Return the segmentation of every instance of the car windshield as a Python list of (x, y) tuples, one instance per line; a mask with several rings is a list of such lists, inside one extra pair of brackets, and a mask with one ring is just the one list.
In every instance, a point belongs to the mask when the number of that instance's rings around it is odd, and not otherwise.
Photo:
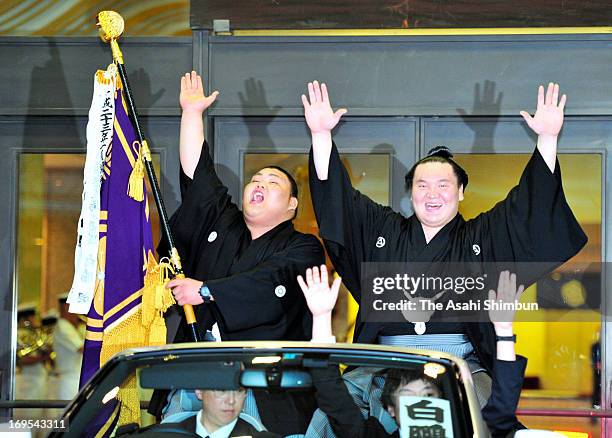
[(63, 415), (70, 426), (62, 436), (196, 436), (241, 436), (295, 436), (318, 437), (349, 436), (472, 437), (478, 430), (477, 422), (480, 414), (473, 405), (473, 389), (464, 380), (463, 365), (438, 354), (418, 354), (384, 348), (359, 349), (354, 346), (318, 347), (305, 343), (301, 346), (271, 348), (215, 344), (205, 347), (188, 344), (125, 354), (109, 362), (80, 393)]

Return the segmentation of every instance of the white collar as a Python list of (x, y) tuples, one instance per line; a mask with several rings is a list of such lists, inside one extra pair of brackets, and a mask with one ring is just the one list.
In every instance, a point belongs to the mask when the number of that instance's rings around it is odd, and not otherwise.
[(201, 421), (202, 417), (202, 410), (200, 410), (196, 417), (196, 434), (203, 438), (207, 437), (214, 438), (228, 438), (235, 426), (238, 420), (238, 417), (233, 421), (211, 433), (208, 432)]

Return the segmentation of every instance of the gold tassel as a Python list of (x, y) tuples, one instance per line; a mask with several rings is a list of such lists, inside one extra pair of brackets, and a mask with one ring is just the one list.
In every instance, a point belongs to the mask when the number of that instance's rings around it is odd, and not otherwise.
[(157, 280), (159, 276), (157, 272), (158, 266), (150, 251), (147, 257), (146, 273), (144, 277), (144, 285), (142, 291), (141, 319), (141, 323), (144, 327), (148, 327), (151, 324), (155, 317), (155, 301)]
[(159, 264), (157, 264), (151, 252), (148, 253), (147, 272), (145, 276), (145, 287), (143, 288), (142, 309), (142, 316), (141, 321), (148, 334), (148, 341), (147, 345), (161, 345), (166, 343), (166, 336), (167, 332), (163, 315), (168, 308), (176, 302), (170, 290), (165, 287), (174, 271), (167, 258), (162, 258)]
[(160, 311), (161, 309), (160, 316), (168, 310), (172, 305), (177, 304), (171, 291), (171, 290), (166, 288), (166, 284), (174, 277), (175, 272), (173, 267), (168, 258), (162, 258), (163, 263), (160, 263), (160, 276), (158, 286), (158, 293), (161, 294), (161, 304)]
[(155, 302), (154, 304), (155, 295), (154, 286), (144, 284), (146, 285), (143, 288), (142, 300), (141, 313), (141, 324), (146, 327), (151, 324), (155, 316)]
[(144, 199), (144, 167), (141, 150), (140, 143), (136, 140), (131, 147), (136, 151), (136, 146), (138, 145), (137, 153), (136, 159), (134, 163), (133, 169), (129, 177), (128, 188), (128, 195), (132, 198), (138, 202), (142, 202)]
[[(141, 316), (138, 311), (131, 315), (107, 332), (104, 332), (103, 337), (102, 348), (100, 354), (100, 363), (101, 365), (108, 361), (114, 355), (128, 348), (135, 348), (144, 346), (147, 338), (147, 334), (145, 329), (141, 323)], [(135, 376), (132, 376), (121, 385), (117, 398), (121, 403), (119, 420), (118, 424), (122, 425), (130, 423), (135, 423), (140, 425), (140, 399), (138, 387)]]
[(140, 403), (140, 395), (135, 373), (134, 372), (121, 387), (117, 395), (117, 399), (121, 402), (121, 406), (118, 425), (123, 425), (133, 423), (140, 425), (141, 424)]
[(162, 258), (158, 265), (152, 253), (148, 252), (147, 271), (145, 275), (142, 299), (141, 316), (142, 325), (148, 330), (155, 322), (159, 317), (163, 322), (163, 315), (169, 307), (176, 303), (170, 290), (165, 287), (174, 271), (172, 266), (167, 258)]
[[(157, 263), (151, 251), (147, 253), (146, 271), (143, 287), (140, 291), (142, 295), (142, 302), (139, 309), (116, 325), (111, 330), (103, 332), (103, 340), (100, 355), (100, 365), (104, 364), (114, 355), (126, 349), (154, 345), (162, 345), (166, 343), (167, 332), (163, 315), (170, 306), (176, 303), (170, 290), (166, 289), (165, 285), (174, 271), (172, 266), (166, 258)], [(134, 423), (140, 424), (140, 395), (135, 374), (129, 378), (121, 387), (117, 397), (121, 404), (119, 420), (119, 425)]]
[(148, 345), (153, 346), (158, 345), (162, 345), (166, 344), (167, 329), (163, 317), (157, 316), (152, 323), (148, 332), (149, 334)]

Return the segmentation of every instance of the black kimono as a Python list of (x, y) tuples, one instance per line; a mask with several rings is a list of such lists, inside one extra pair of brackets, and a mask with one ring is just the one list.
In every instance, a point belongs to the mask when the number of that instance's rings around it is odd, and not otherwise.
[[(324, 263), (324, 254), (321, 244), (315, 236), (297, 232), (289, 219), (253, 241), (241, 212), (231, 200), (227, 189), (217, 177), (208, 147), (205, 141), (193, 180), (181, 172), (182, 204), (170, 220), (171, 228), (186, 276), (205, 282), (215, 299), (211, 304), (195, 306), (196, 315), (200, 325), (208, 329), (216, 320), (223, 340), (309, 340), (311, 333), (311, 316), (296, 279), (298, 274), (304, 274), (307, 268)], [(184, 333), (179, 333), (174, 341), (189, 340)]]
[[(311, 151), (310, 160), (310, 186), (314, 209), (327, 252), (346, 285), (359, 304), (361, 296), (361, 262), (545, 262), (550, 270), (566, 261), (578, 252), (586, 243), (586, 237), (565, 200), (558, 162), (553, 175), (536, 148), (517, 185), (506, 197), (488, 212), (466, 222), (459, 213), (426, 244), (423, 228), (415, 214), (407, 218), (387, 207), (381, 206), (353, 188), (334, 144), (331, 153), (328, 180), (322, 181), (317, 178)], [(495, 349), (494, 333), (491, 323), (444, 323), (428, 325), (427, 333), (466, 333), (482, 364), (491, 373)], [(379, 335), (415, 334), (413, 325), (408, 323), (387, 324), (362, 322), (359, 311), (354, 338), (356, 342), (375, 343)]]
[[(169, 221), (186, 276), (205, 282), (215, 299), (208, 305), (193, 306), (200, 329), (209, 329), (217, 321), (222, 340), (311, 340), (312, 317), (297, 281), (297, 276), (305, 273), (307, 268), (325, 263), (324, 251), (320, 242), (315, 236), (301, 233), (295, 230), (289, 219), (253, 241), (241, 212), (231, 200), (227, 190), (216, 174), (207, 143), (205, 141), (193, 180), (181, 171), (182, 204)], [(316, 407), (316, 402), (311, 394), (259, 394), (257, 400), (260, 416), (266, 426), (285, 435), (301, 433), (305, 430)], [(169, 341), (177, 342), (191, 341), (181, 309), (174, 305), (166, 314)], [(159, 417), (168, 393), (157, 391), (152, 400), (149, 412)], [(282, 422), (277, 418), (277, 412), (290, 412)], [(161, 255), (167, 253), (167, 244), (162, 243), (158, 251)]]

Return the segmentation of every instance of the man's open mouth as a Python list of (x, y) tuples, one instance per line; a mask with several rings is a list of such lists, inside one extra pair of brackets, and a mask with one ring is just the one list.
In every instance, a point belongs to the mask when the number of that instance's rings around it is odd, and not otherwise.
[(252, 192), (250, 202), (252, 204), (259, 204), (263, 202), (264, 200), (264, 196), (263, 192), (259, 189), (256, 189)]

